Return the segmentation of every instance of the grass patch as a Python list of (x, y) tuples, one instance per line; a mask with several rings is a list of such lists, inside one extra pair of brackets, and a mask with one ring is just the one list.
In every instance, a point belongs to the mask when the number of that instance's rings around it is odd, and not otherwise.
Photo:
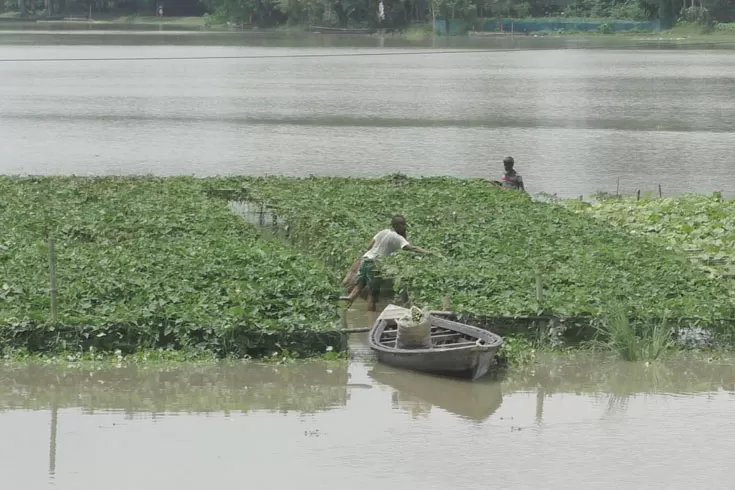
[[(391, 215), (398, 212), (407, 216), (409, 240), (420, 246), (440, 252), (444, 258), (397, 254), (381, 263), (384, 274), (394, 279), (397, 290), (405, 292), (413, 303), (441, 310), (443, 296), (450, 296), (454, 311), (464, 314), (510, 316), (544, 313), (562, 316), (588, 315), (600, 317), (606, 314), (606, 305), (625, 300), (636, 317), (657, 316), (666, 309), (675, 317), (729, 317), (734, 308), (730, 287), (702, 273), (682, 254), (562, 207), (534, 202), (525, 194), (503, 191), (480, 179), (429, 178), (415, 179), (398, 175), (373, 179), (323, 178), (228, 178), (228, 187), (249, 186), (242, 197), (278, 205), (279, 214), (288, 221), (290, 242), (327, 264), (337, 274), (342, 274), (362, 252), (373, 235), (387, 225)], [(542, 297), (537, 296), (536, 273), (542, 277)], [(221, 186), (225, 180), (214, 180), (211, 186)]]
[(434, 35), (434, 30), (433, 32), (432, 26), (427, 24), (428, 25), (414, 25), (407, 27), (403, 33), (404, 37), (409, 41), (419, 41), (430, 38)]
[(674, 346), (672, 331), (665, 318), (659, 322), (636, 325), (629, 320), (628, 313), (622, 305), (614, 305), (609, 314), (597, 328), (597, 338), (592, 342), (593, 346), (616, 352), (623, 361), (652, 361), (658, 359)]
[[(330, 346), (339, 351), (345, 347), (343, 337), (331, 331), (339, 315), (336, 302), (337, 278), (318, 263), (273, 240), (261, 239), (256, 229), (229, 211), (223, 203), (205, 196), (202, 181), (193, 178), (115, 177), (97, 178), (63, 177), (24, 178), (0, 177), (0, 226), (5, 232), (0, 240), (0, 348), (16, 348), (36, 352), (85, 352), (89, 350), (130, 352), (149, 348), (204, 349), (221, 356), (268, 356), (286, 350), (303, 356), (323, 353)], [(56, 249), (59, 323), (50, 324), (48, 235), (56, 238)]]

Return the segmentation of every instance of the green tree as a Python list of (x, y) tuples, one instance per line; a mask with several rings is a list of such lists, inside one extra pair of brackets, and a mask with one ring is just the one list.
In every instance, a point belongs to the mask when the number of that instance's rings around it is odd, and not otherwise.
[(658, 16), (660, 20), (662, 29), (670, 29), (674, 24), (676, 17), (676, 8), (672, 0), (660, 0), (659, 7)]
[(477, 17), (477, 5), (470, 0), (432, 0), (432, 9), (436, 18), (444, 19), (446, 32), (450, 33), (451, 22), (455, 20), (460, 20), (471, 21)]

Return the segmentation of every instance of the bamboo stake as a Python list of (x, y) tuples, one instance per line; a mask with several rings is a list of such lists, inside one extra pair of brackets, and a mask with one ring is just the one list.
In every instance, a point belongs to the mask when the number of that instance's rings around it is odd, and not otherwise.
[(57, 304), (56, 270), (55, 251), (55, 239), (51, 237), (49, 238), (50, 272), (50, 284), (51, 306), (52, 323), (56, 324), (58, 319)]
[(540, 273), (536, 271), (536, 294), (538, 303), (541, 304), (543, 300), (543, 286), (542, 277)]

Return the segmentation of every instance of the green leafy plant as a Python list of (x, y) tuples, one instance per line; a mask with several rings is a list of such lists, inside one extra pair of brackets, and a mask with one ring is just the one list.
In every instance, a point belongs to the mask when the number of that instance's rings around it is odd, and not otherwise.
[(497, 357), (499, 363), (512, 367), (523, 367), (532, 364), (536, 359), (536, 351), (533, 344), (526, 338), (518, 336), (505, 336), (504, 343), (499, 352)]
[[(98, 350), (131, 352), (148, 348), (205, 348), (222, 356), (266, 356), (284, 349), (304, 355), (320, 355), (329, 344), (340, 350), (346, 346), (332, 329), (339, 315), (336, 299), (337, 280), (318, 261), (298, 253), (278, 241), (261, 239), (256, 229), (204, 193), (203, 182), (193, 178), (117, 177), (95, 178), (67, 177), (22, 178), (0, 177), (0, 228), (5, 231), (0, 240), (0, 348), (17, 347), (37, 351), (86, 351), (90, 346)], [(57, 324), (50, 323), (48, 236), (55, 238), (59, 316)]]
[[(471, 315), (515, 316), (543, 313), (563, 316), (586, 315), (598, 317), (605, 313), (605, 305), (625, 297), (635, 316), (647, 316), (668, 309), (673, 316), (729, 316), (733, 310), (733, 292), (728, 286), (702, 273), (681, 251), (591, 218), (587, 211), (534, 202), (525, 194), (501, 190), (480, 179), (428, 178), (417, 179), (397, 175), (374, 179), (324, 178), (313, 177), (299, 179), (278, 177), (213, 180), (212, 185), (232, 187), (249, 186), (251, 199), (277, 206), (288, 227), (288, 241), (296, 248), (309, 253), (327, 265), (337, 277), (342, 277), (378, 230), (387, 226), (392, 214), (401, 213), (408, 219), (408, 239), (421, 247), (440, 252), (441, 256), (421, 256), (400, 252), (379, 263), (383, 276), (392, 279), (397, 293), (407, 295), (411, 303), (440, 309), (443, 296), (450, 296), (454, 311)], [(541, 279), (541, 299), (536, 286), (537, 271)]]
[(735, 274), (735, 200), (723, 200), (720, 192), (709, 195), (685, 195), (677, 197), (640, 199), (625, 197), (600, 195), (596, 201), (591, 204), (577, 201), (558, 201), (574, 212), (589, 215), (616, 226), (632, 235), (652, 240), (664, 248), (688, 254), (697, 267), (717, 277)]

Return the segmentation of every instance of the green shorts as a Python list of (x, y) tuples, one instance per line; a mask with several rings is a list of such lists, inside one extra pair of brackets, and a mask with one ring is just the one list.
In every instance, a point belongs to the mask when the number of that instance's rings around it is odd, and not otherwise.
[(381, 281), (380, 274), (373, 260), (362, 258), (359, 266), (357, 280), (357, 284), (363, 287), (368, 287), (370, 292), (376, 299), (380, 292)]

